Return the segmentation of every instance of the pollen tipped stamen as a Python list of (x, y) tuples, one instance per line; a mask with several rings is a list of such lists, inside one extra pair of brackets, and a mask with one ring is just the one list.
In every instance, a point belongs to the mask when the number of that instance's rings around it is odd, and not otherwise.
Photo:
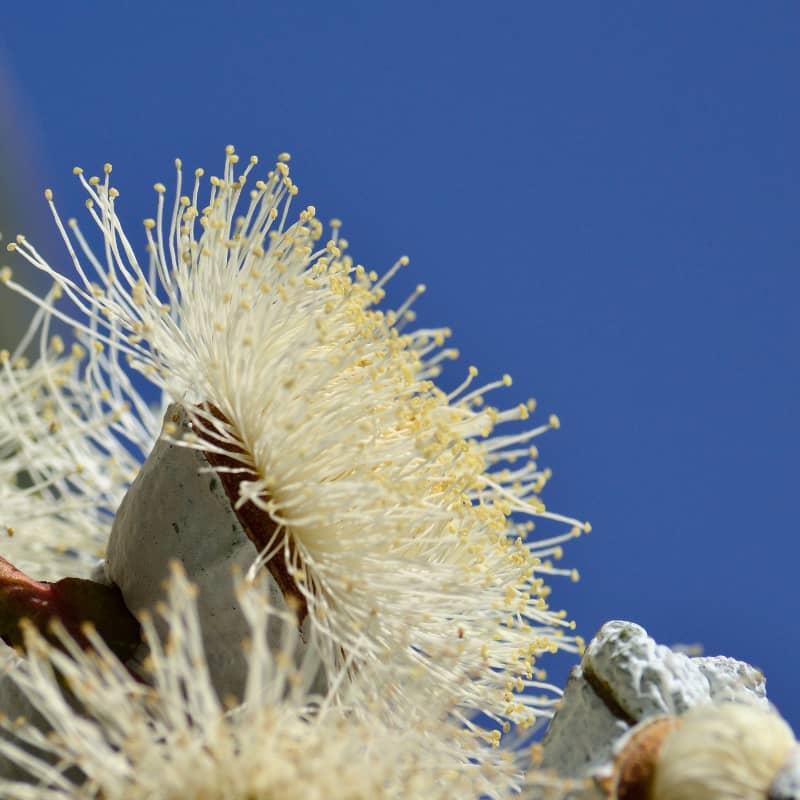
[[(381, 278), (353, 260), (335, 222), (328, 238), (310, 205), (289, 222), (290, 201), (297, 192), (284, 159), (249, 189), (233, 148), (226, 148), (225, 170), (201, 201), (199, 169), (189, 197), (179, 176), (175, 200), (168, 203), (159, 183), (156, 218), (146, 221), (149, 266), (140, 266), (123, 232), (109, 189), (89, 180), (89, 215), (104, 241), (94, 258), (80, 237), (72, 252), (84, 263), (88, 285), (78, 276), (70, 283), (20, 243), (21, 254), (56, 280), (74, 309), (77, 327), (190, 411), (193, 427), (179, 442), (168, 428), (160, 454), (176, 443), (188, 471), (187, 486), (216, 470), (204, 499), (219, 518), (202, 541), (226, 565), (235, 553), (252, 564), (249, 537), (286, 600), (306, 610), (308, 626), (325, 639), (328, 667), (337, 668), (342, 650), (365, 662), (385, 662), (388, 643), (403, 641), (402, 668), (441, 678), (445, 673), (435, 655), (439, 648), (458, 650), (458, 664), (475, 670), (475, 678), (462, 686), (446, 679), (459, 705), (486, 712), (489, 719), (531, 724), (534, 708), (550, 713), (548, 702), (523, 692), (510, 702), (501, 683), (503, 672), (531, 675), (534, 656), (549, 650), (577, 648), (577, 639), (561, 633), (567, 622), (548, 608), (541, 575), (562, 575), (542, 559), (555, 554), (553, 538), (537, 543), (519, 523), (523, 515), (574, 527), (581, 523), (546, 510), (538, 495), (550, 473), (532, 463), (510, 467), (518, 457), (538, 458), (530, 440), (558, 426), (558, 419), (520, 433), (496, 436), (497, 426), (526, 419), (534, 410), (532, 402), (507, 408), (486, 405), (487, 392), (511, 385), (509, 376), (475, 389), (468, 380), (450, 395), (434, 383), (444, 361), (456, 357), (447, 328), (400, 329), (413, 313), (409, 302), (381, 310), (387, 282), (408, 261), (404, 257)], [(179, 536), (202, 512), (188, 504)], [(221, 521), (235, 529), (235, 551)], [(154, 544), (173, 540), (171, 525)], [(152, 527), (163, 530), (154, 504)], [(166, 496), (170, 482), (150, 490)]]

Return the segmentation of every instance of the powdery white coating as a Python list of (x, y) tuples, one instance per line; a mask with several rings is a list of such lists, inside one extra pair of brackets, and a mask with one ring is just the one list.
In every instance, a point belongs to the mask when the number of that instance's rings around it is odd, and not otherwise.
[(612, 701), (630, 720), (638, 721), (651, 716), (666, 714), (680, 714), (694, 707), (714, 700), (738, 698), (765, 704), (764, 675), (750, 666), (726, 657), (696, 659), (656, 643), (641, 626), (625, 621), (612, 621), (605, 624), (587, 647), (582, 662), (584, 673), (588, 672), (594, 685), (609, 689)]
[[(256, 558), (257, 552), (240, 524), (221, 483), (201, 452), (160, 439), (155, 445), (121, 504), (115, 519), (108, 544), (105, 571), (109, 579), (120, 588), (128, 608), (137, 615), (143, 611), (154, 612), (165, 597), (170, 560), (177, 559), (198, 589), (198, 608), (202, 624), (203, 647), (211, 680), (220, 697), (241, 696), (246, 678), (246, 662), (240, 646), (250, 630), (239, 608), (231, 579), (235, 566), (244, 573)], [(176, 432), (188, 432), (188, 420), (179, 405), (172, 405), (166, 411), (165, 420)], [(277, 608), (285, 608), (283, 595), (270, 576), (266, 576), (270, 590), (270, 602)]]
[(788, 756), (770, 787), (768, 800), (800, 800), (800, 746), (796, 746)]
[(559, 708), (549, 725), (542, 741), (542, 768), (551, 769), (564, 776), (583, 776), (609, 762), (614, 742), (630, 727), (612, 713), (586, 680), (580, 667), (575, 667), (571, 671)]
[(581, 665), (572, 671), (562, 702), (544, 736), (542, 765), (553, 768), (561, 775), (572, 777), (609, 773), (612, 755), (633, 725), (648, 718), (668, 714), (681, 714), (695, 707), (728, 700), (734, 700), (767, 710), (764, 675), (748, 664), (728, 657), (692, 657), (656, 643), (641, 626), (625, 621), (612, 621), (602, 627), (586, 648)]
[(723, 656), (713, 656), (711, 657), (696, 657), (691, 660), (701, 671), (708, 681), (710, 697), (715, 702), (729, 701), (738, 702), (746, 702), (768, 708), (765, 677), (759, 669), (736, 659)]
[[(0, 780), (0, 796), (24, 800), (56, 800), (76, 797), (121, 800), (448, 800), (452, 798), (507, 798), (515, 788), (514, 764), (492, 749), (462, 750), (475, 742), (447, 720), (447, 710), (432, 693), (427, 699), (437, 723), (425, 733), (413, 726), (401, 731), (388, 727), (364, 712), (384, 690), (380, 673), (364, 672), (347, 683), (337, 675), (332, 692), (315, 695), (312, 686), (321, 661), (312, 641), (298, 660), (299, 637), (295, 618), (272, 609), (265, 584), (239, 581), (235, 596), (250, 633), (244, 703), (227, 711), (214, 691), (203, 655), (195, 592), (181, 570), (175, 567), (162, 613), (171, 637), (165, 645), (149, 617), (142, 620), (150, 651), (148, 685), (138, 682), (93, 635), (96, 654), (83, 653), (61, 632), (61, 642), (70, 655), (50, 646), (33, 630), (27, 634), (28, 657), (14, 676), (23, 690), (42, 711), (53, 731), (46, 738), (35, 726), (4, 726), (13, 737), (41, 748), (42, 758), (32, 758), (12, 740), (0, 739), (0, 753), (23, 765), (36, 777), (37, 785)], [(63, 676), (81, 707), (80, 713), (63, 697), (56, 671)], [(270, 644), (267, 632), (274, 629), (278, 637)], [(65, 769), (80, 768), (84, 780)]]
[(789, 725), (774, 712), (741, 703), (723, 703), (715, 706), (697, 707), (686, 714), (679, 729), (666, 739), (659, 752), (653, 782), (653, 797), (660, 800), (765, 800), (770, 786), (797, 744)]

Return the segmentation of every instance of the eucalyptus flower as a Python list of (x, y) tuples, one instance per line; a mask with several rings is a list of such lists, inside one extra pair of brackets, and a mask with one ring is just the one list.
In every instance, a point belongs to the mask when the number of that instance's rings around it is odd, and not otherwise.
[[(55, 579), (71, 574), (88, 574), (103, 554), (115, 512), (143, 457), (141, 448), (137, 457), (134, 442), (147, 452), (156, 434), (148, 434), (140, 415), (152, 414), (131, 386), (121, 386), (117, 378), (110, 382), (106, 356), (89, 345), (88, 349), (76, 341), (68, 348), (61, 335), (50, 333), (50, 315), (40, 311), (15, 351), (0, 350), (0, 551), (0, 555), (40, 578)], [(59, 294), (57, 287), (48, 298)]]
[(0, 780), (0, 794), (22, 800), (81, 797), (108, 800), (274, 800), (403, 798), (504, 797), (515, 787), (512, 762), (487, 749), (480, 760), (466, 758), (461, 748), (464, 732), (447, 719), (446, 709), (434, 694), (426, 698), (437, 710), (435, 726), (429, 718), (424, 729), (388, 727), (367, 712), (379, 694), (392, 688), (381, 683), (382, 672), (364, 671), (353, 681), (340, 674), (324, 694), (314, 694), (315, 677), (323, 665), (314, 643), (301, 643), (295, 616), (273, 609), (264, 582), (238, 578), (236, 593), (251, 635), (245, 644), (249, 672), (243, 704), (230, 707), (221, 702), (206, 670), (194, 591), (181, 568), (174, 564), (166, 603), (160, 613), (171, 634), (163, 643), (151, 617), (141, 619), (150, 654), (138, 671), (119, 661), (91, 628), (83, 631), (93, 646), (87, 650), (77, 644), (60, 625), (55, 627), (58, 647), (30, 628), (27, 632), (27, 654), (11, 676), (49, 725), (49, 733), (25, 722), (5, 722), (0, 754), (28, 772), (34, 781)]
[[(222, 177), (210, 177), (210, 194), (202, 200), (203, 170), (196, 170), (187, 194), (179, 159), (175, 197), (168, 209), (166, 186), (156, 183), (157, 212), (145, 222), (148, 257), (142, 264), (115, 211), (119, 192), (110, 182), (111, 165), (105, 165), (103, 178), (77, 174), (88, 196), (86, 206), (101, 240), (96, 249), (74, 219), (64, 224), (47, 189), (45, 194), (73, 263), (75, 278), (53, 269), (22, 236), (9, 247), (55, 280), (70, 309), (26, 291), (6, 272), (4, 282), (77, 329), (92, 347), (105, 349), (113, 380), (123, 382), (121, 358), (184, 409), (190, 431), (167, 425), (166, 435), (179, 445), (199, 451), (218, 474), (260, 561), (312, 629), (329, 643), (320, 650), (328, 676), (340, 674), (345, 662), (356, 671), (390, 663), (404, 674), (418, 673), (449, 697), (464, 721), (481, 711), (503, 728), (532, 725), (538, 712), (549, 713), (558, 690), (546, 683), (537, 659), (546, 652), (581, 648), (566, 613), (549, 607), (547, 577), (578, 574), (555, 566), (562, 544), (590, 526), (547, 510), (538, 495), (551, 474), (538, 465), (534, 439), (559, 423), (555, 416), (522, 432), (497, 433), (505, 424), (529, 419), (534, 401), (498, 408), (486, 404), (487, 395), (512, 384), (508, 375), (475, 387), (476, 368), (450, 393), (435, 385), (443, 362), (455, 357), (446, 328), (406, 329), (415, 317), (411, 307), (423, 286), (393, 310), (380, 309), (388, 280), (409, 261), (402, 257), (382, 278), (353, 261), (335, 220), (327, 237), (311, 205), (289, 220), (296, 191), (284, 153), (262, 179), (253, 180), (257, 158), (240, 170), (238, 155), (228, 146)], [(542, 537), (531, 536), (534, 520), (561, 527)]]

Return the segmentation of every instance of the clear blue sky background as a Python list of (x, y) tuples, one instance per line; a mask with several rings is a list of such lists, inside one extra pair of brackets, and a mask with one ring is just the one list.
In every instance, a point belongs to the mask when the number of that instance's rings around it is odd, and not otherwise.
[(557, 411), (563, 428), (539, 443), (554, 476), (544, 495), (551, 508), (592, 520), (595, 532), (570, 546), (564, 561), (581, 569), (582, 583), (555, 586), (555, 603), (568, 609), (587, 638), (607, 618), (635, 619), (662, 642), (700, 642), (709, 654), (725, 653), (763, 667), (771, 696), (796, 729), (800, 728), (798, 548), (798, 332), (800, 181), (800, 6), (792, 2), (563, 3), (499, 2), (296, 2), (14, 4), (4, 9), (0, 32), (5, 74), (17, 88), (1, 114), (16, 124), (17, 142), (4, 155), (3, 189), (8, 189), (9, 158), (18, 170), (10, 189), (22, 204), (50, 184), (65, 215), (79, 214), (83, 203), (69, 170), (77, 162), (93, 172), (112, 160), (124, 215), (135, 226), (153, 211), (153, 181), (171, 182), (173, 157), (218, 171), (226, 143), (267, 158), (289, 149), (302, 198), (326, 217), (341, 216), (355, 257), (379, 271), (407, 252), (413, 265), (393, 286), (398, 301), (420, 280), (430, 288), (417, 307), (423, 323), (450, 324), (466, 365), (475, 363), (487, 379), (509, 371), (515, 378), (511, 403), (535, 395), (544, 414)]

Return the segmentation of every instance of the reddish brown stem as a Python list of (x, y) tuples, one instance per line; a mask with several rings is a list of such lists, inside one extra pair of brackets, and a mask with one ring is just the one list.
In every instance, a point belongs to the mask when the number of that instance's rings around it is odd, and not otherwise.
[[(268, 546), (274, 546), (274, 536), (277, 526), (270, 516), (251, 501), (247, 501), (237, 509), (236, 504), (240, 498), (239, 488), (242, 481), (257, 481), (258, 475), (248, 467), (244, 459), (238, 460), (232, 456), (209, 451), (203, 451), (208, 463), (215, 468), (233, 508), (245, 532), (260, 554)], [(306, 599), (288, 570), (287, 560), (281, 547), (265, 564), (287, 602), (296, 609), (300, 625), (308, 614)], [(216, 447), (223, 445), (222, 441), (200, 427), (195, 425), (195, 432), (200, 439)], [(224, 424), (229, 425), (227, 418), (216, 406), (206, 402), (202, 408)], [(245, 450), (225, 440), (224, 445), (226, 450), (244, 454)], [(290, 560), (296, 561), (294, 544), (289, 537), (287, 543)], [(234, 472), (228, 471), (231, 467), (239, 471)]]
[(120, 590), (115, 586), (108, 586), (89, 580), (67, 577), (55, 582), (42, 582), (32, 579), (4, 558), (0, 557), (0, 637), (10, 646), (24, 648), (25, 643), (20, 623), (25, 618), (46, 638), (54, 644), (58, 644), (50, 632), (50, 622), (56, 618), (82, 648), (87, 649), (91, 646), (82, 629), (83, 623), (90, 623), (111, 650), (123, 663), (130, 659), (141, 640), (141, 630), (138, 622), (125, 605)]

